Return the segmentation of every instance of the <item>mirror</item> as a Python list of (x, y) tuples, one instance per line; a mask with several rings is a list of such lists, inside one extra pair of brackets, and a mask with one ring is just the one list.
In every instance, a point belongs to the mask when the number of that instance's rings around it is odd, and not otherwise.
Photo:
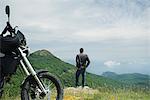
[(9, 18), (10, 14), (10, 9), (8, 5), (7, 5), (5, 9), (5, 11)]

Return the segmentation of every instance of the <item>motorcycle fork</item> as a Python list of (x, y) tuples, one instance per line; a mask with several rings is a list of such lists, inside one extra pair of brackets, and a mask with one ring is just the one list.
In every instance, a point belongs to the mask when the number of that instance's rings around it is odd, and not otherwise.
[[(22, 67), (27, 75), (30, 75), (31, 72), (31, 74), (37, 82), (39, 86), (43, 93), (44, 91), (45, 95), (47, 91), (45, 89), (42, 83), (38, 77), (35, 71), (27, 58), (25, 53), (23, 53), (22, 49), (19, 47), (18, 49), (22, 57), (22, 60), (20, 60), (20, 65), (21, 63)], [(26, 64), (26, 66), (24, 65)], [(27, 66), (27, 68), (25, 67)], [(24, 63), (25, 61), (25, 64)]]

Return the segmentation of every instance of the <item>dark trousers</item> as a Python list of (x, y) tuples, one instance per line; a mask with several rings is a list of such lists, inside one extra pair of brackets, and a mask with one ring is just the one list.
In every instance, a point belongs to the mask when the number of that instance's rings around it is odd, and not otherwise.
[(76, 72), (76, 86), (79, 86), (79, 77), (81, 73), (82, 75), (82, 87), (84, 87), (85, 83), (85, 71), (86, 73), (85, 68), (80, 68), (82, 69), (78, 69)]

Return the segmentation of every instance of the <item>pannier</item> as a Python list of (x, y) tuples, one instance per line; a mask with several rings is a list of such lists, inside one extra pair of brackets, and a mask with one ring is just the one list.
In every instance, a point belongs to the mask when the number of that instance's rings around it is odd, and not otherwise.
[(16, 54), (12, 53), (15, 52), (20, 45), (26, 45), (26, 41), (24, 35), (19, 31), (17, 31), (17, 33), (14, 37), (8, 36), (4, 37), (0, 36), (0, 52), (6, 55), (4, 57), (0, 57), (0, 65), (2, 73), (7, 74), (12, 74), (16, 72), (17, 65), (19, 64), (19, 60), (17, 56), (16, 58)]
[(4, 53), (4, 54), (9, 52), (13, 52), (12, 51), (16, 50), (16, 49), (19, 45), (19, 38), (17, 36), (11, 37), (7, 36), (5, 37), (0, 36), (0, 52)]
[(2, 66), (0, 66), (2, 70), (1, 70), (4, 75), (10, 74), (14, 74), (16, 71), (18, 63), (19, 65), (19, 60), (16, 56), (15, 58), (15, 55), (5, 55), (5, 56), (0, 58), (0, 62), (1, 64), (0, 65)]

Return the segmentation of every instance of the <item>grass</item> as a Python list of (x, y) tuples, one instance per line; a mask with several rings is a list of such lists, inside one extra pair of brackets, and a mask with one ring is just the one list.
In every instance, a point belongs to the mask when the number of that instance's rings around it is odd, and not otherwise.
[(97, 95), (96, 93), (92, 99), (82, 99), (85, 100), (149, 100), (150, 98), (150, 94), (138, 92), (130, 91), (125, 91), (119, 90), (118, 93), (108, 92), (99, 92)]
[(148, 93), (139, 91), (136, 92), (131, 90), (123, 90), (119, 89), (114, 92), (115, 91), (106, 91), (94, 90), (90, 88), (88, 89), (89, 88), (85, 89), (81, 89), (77, 88), (79, 89), (65, 89), (65, 93), (64, 100), (149, 100), (150, 98), (150, 92), (146, 92)]
[[(76, 88), (70, 87), (69, 88), (65, 88), (64, 91), (64, 100), (150, 100), (150, 91), (138, 91), (128, 90), (118, 89), (111, 91), (112, 90), (108, 91), (104, 90), (94, 89), (87, 87), (83, 88), (83, 89), (80, 87)], [(6, 90), (5, 93), (2, 98), (1, 100), (20, 100), (20, 96), (10, 96)]]

